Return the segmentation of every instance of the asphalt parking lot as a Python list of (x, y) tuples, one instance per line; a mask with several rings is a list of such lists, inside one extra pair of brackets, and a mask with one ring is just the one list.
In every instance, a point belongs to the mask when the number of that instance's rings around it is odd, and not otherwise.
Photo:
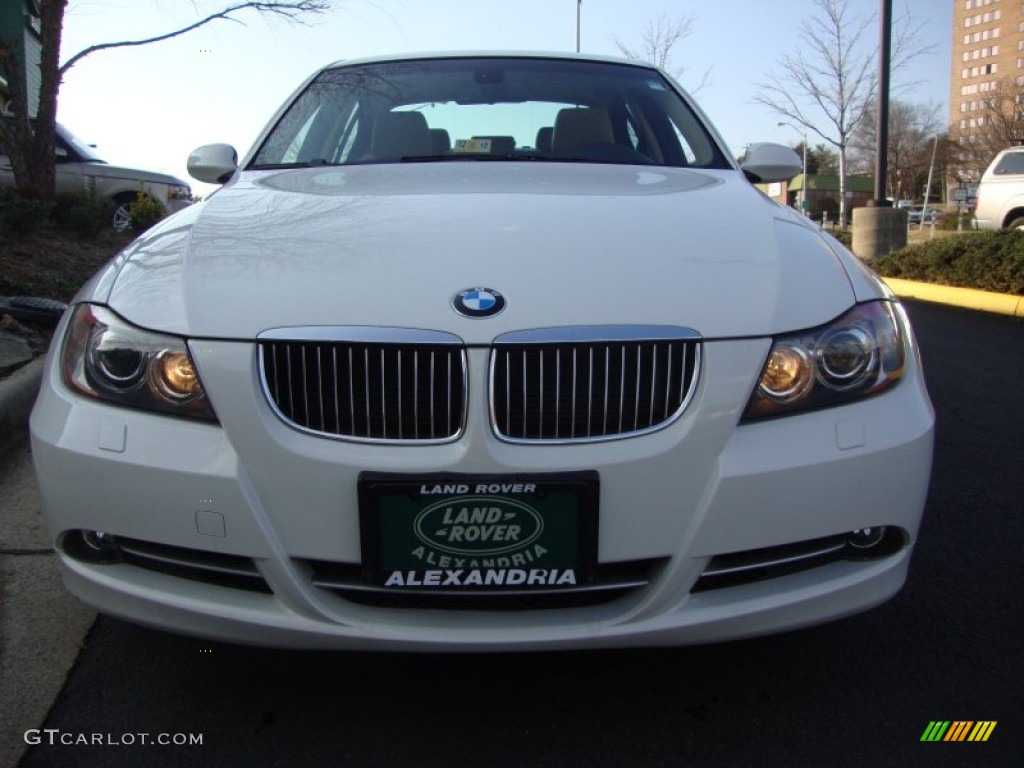
[[(1019, 766), (1024, 755), (1024, 705), (1020, 688), (1024, 618), (1017, 595), (1024, 578), (1020, 552), (1024, 537), (1024, 412), (1019, 401), (1024, 374), (1024, 325), (1020, 320), (912, 302), (910, 309), (925, 357), (925, 369), (938, 416), (935, 463), (926, 516), (907, 585), (894, 600), (870, 612), (819, 627), (772, 637), (694, 648), (545, 654), (429, 655), (273, 651), (197, 641), (100, 617), (41, 728), (39, 743), (29, 747), (20, 766), (452, 766), (595, 766), (644, 765), (743, 766)], [(930, 721), (996, 721), (986, 743), (927, 743), (920, 740)], [(201, 735), (202, 745), (143, 744), (139, 734), (154, 738)], [(107, 743), (82, 744), (78, 737), (98, 735)], [(54, 571), (47, 555), (35, 555), (43, 570)], [(5, 485), (4, 514), (13, 486)]]

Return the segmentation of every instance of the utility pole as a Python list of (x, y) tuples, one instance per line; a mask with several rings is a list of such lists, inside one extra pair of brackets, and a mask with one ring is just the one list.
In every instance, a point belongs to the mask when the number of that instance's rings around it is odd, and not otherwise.
[(874, 199), (865, 207), (853, 209), (853, 231), (852, 250), (859, 258), (869, 261), (878, 256), (903, 247), (907, 242), (907, 216), (904, 210), (892, 207), (885, 194), (888, 160), (889, 96), (891, 57), (892, 0), (880, 0), (879, 68), (878, 119), (874, 189)]

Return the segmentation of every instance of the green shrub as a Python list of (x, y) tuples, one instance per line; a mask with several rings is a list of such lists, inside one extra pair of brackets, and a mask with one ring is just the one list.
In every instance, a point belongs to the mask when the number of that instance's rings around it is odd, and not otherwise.
[(52, 214), (54, 220), (60, 229), (72, 232), (83, 237), (94, 238), (109, 228), (115, 206), (113, 202), (104, 198), (99, 198), (83, 191), (76, 193), (62, 193), (55, 196)]
[(131, 209), (130, 218), (130, 227), (133, 231), (138, 232), (148, 229), (164, 218), (166, 212), (162, 205), (151, 196), (140, 190), (137, 194), (136, 200)]
[(992, 231), (939, 238), (905, 248), (874, 259), (870, 265), (883, 276), (1020, 295), (1024, 295), (1024, 232), (1012, 230)]
[(836, 229), (831, 231), (831, 234), (848, 248), (852, 248), (852, 229), (846, 229), (844, 230)]
[[(941, 216), (936, 224), (937, 229), (945, 231), (955, 231), (958, 229), (957, 216), (956, 212)], [(961, 228), (965, 231), (973, 229), (973, 213), (965, 211), (960, 214)]]
[(51, 208), (51, 202), (34, 193), (26, 190), (12, 189), (0, 189), (0, 229), (15, 234), (26, 234), (36, 231), (47, 221)]

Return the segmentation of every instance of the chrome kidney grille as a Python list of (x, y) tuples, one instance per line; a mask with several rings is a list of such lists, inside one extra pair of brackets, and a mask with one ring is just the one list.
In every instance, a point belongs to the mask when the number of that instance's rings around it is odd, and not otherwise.
[(508, 334), (496, 340), (492, 354), (491, 377), (491, 408), (493, 429), (500, 438), (514, 442), (566, 442), (607, 440), (647, 433), (665, 426), (681, 414), (695, 389), (700, 361), (700, 342), (696, 332), (680, 328), (643, 327), (552, 329)]
[[(286, 329), (262, 334), (258, 343), (264, 392), (280, 418), (301, 430), (330, 437), (369, 442), (447, 442), (458, 438), (464, 426), (466, 399), (466, 365), (464, 347), (457, 337), (433, 332), (374, 329)], [(354, 338), (326, 338), (340, 333)], [(289, 334), (302, 340), (278, 337)]]
[[(510, 442), (561, 443), (599, 441), (645, 434), (668, 425), (684, 411), (696, 388), (701, 354), (700, 336), (687, 328), (616, 326), (543, 329), (506, 334), (493, 341), (490, 358), (489, 397), (492, 429), (500, 439)], [(437, 443), (457, 440), (464, 431), (468, 391), (466, 350), (460, 338), (443, 332), (345, 327), (279, 329), (261, 334), (258, 345), (263, 392), (277, 415), (288, 425), (316, 435), (366, 442)]]

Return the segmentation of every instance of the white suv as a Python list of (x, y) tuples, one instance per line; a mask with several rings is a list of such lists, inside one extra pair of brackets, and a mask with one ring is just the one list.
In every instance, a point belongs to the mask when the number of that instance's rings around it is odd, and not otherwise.
[[(111, 165), (97, 156), (91, 147), (58, 123), (55, 137), (57, 158), (55, 188), (57, 193), (70, 193), (86, 191), (111, 200), (115, 206), (111, 224), (116, 230), (125, 230), (129, 227), (131, 208), (137, 198), (137, 193), (142, 190), (154, 199), (170, 214), (190, 205), (192, 201), (191, 189), (187, 183), (176, 177), (166, 174)], [(0, 145), (0, 187), (9, 187), (15, 185), (10, 160), (4, 149)]]
[(995, 230), (1003, 228), (1024, 229), (1024, 147), (1016, 147), (1001, 151), (987, 168), (978, 187), (976, 211), (976, 221), (978, 229)]

